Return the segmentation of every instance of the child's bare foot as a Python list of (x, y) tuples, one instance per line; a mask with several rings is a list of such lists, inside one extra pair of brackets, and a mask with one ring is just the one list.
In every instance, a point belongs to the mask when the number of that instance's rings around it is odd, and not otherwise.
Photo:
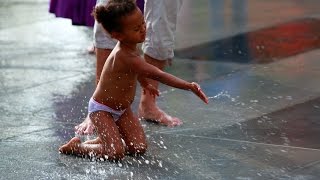
[(139, 114), (139, 118), (145, 120), (155, 122), (171, 127), (182, 125), (183, 123), (179, 118), (170, 116), (163, 111), (157, 107), (150, 109), (142, 108), (140, 105), (138, 116)]
[(77, 137), (75, 137), (71, 139), (67, 144), (63, 145), (59, 148), (59, 152), (65, 154), (72, 154), (74, 153), (74, 149), (78, 147), (81, 143), (80, 139)]
[(75, 130), (76, 134), (83, 135), (92, 135), (94, 132), (94, 126), (92, 122), (89, 117), (88, 115), (85, 120), (80, 124), (76, 126), (75, 125)]

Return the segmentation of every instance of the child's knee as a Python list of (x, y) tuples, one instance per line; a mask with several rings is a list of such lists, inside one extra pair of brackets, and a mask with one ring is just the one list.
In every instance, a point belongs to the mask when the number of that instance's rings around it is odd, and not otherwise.
[(125, 156), (125, 151), (119, 151), (109, 154), (109, 159), (112, 160), (120, 160), (124, 158)]
[(147, 143), (139, 143), (135, 144), (131, 143), (128, 146), (128, 150), (130, 154), (135, 155), (142, 155), (146, 152), (147, 148)]
[(120, 147), (116, 148), (105, 148), (102, 153), (106, 159), (111, 160), (120, 160), (124, 158), (125, 154), (125, 148), (123, 147)]

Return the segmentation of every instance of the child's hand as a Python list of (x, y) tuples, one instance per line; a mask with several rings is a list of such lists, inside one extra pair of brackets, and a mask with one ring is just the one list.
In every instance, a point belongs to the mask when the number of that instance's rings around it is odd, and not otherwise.
[(148, 92), (150, 95), (155, 96), (159, 96), (160, 93), (157, 88), (154, 87), (149, 83), (148, 82), (146, 79), (146, 78), (139, 76), (138, 79), (143, 90), (143, 93), (146, 94)]
[(143, 93), (146, 94), (148, 92), (150, 95), (155, 96), (159, 96), (160, 93), (158, 89), (154, 87), (150, 84), (146, 84), (142, 87), (143, 89)]
[(208, 99), (207, 97), (201, 89), (199, 85), (197, 83), (193, 82), (191, 84), (191, 88), (190, 90), (194, 93), (202, 100), (207, 104), (208, 104)]

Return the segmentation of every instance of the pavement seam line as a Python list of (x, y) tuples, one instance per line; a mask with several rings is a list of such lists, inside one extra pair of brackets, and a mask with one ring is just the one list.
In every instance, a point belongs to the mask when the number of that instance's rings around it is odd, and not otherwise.
[(249, 141), (239, 140), (224, 138), (215, 138), (202, 136), (192, 135), (177, 134), (167, 133), (161, 133), (160, 131), (160, 134), (175, 135), (188, 137), (199, 138), (206, 139), (217, 140), (228, 141), (242, 143), (255, 144), (257, 145), (272, 146), (285, 148), (296, 149), (305, 150), (316, 151), (320, 152), (320, 149), (308, 148), (301, 147), (295, 146), (288, 146), (284, 145), (270, 144), (255, 142)]

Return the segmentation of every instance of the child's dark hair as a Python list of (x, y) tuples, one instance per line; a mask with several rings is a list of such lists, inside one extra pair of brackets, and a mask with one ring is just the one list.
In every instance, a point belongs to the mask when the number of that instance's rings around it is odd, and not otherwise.
[(106, 5), (100, 5), (94, 8), (92, 14), (97, 21), (102, 24), (103, 28), (109, 32), (118, 31), (118, 32), (122, 30), (121, 18), (130, 14), (133, 13), (136, 8), (136, 5), (134, 0), (109, 0)]

